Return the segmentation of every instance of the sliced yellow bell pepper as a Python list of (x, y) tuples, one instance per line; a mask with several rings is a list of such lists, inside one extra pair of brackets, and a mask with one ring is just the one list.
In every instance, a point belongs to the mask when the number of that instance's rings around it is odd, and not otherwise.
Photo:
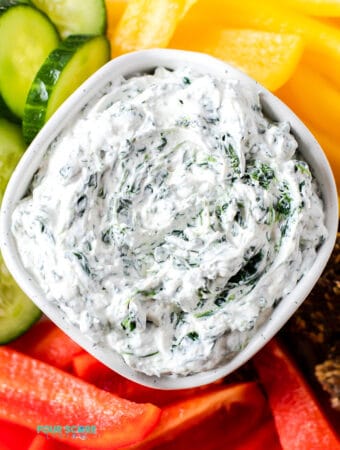
[(323, 22), (329, 25), (336, 27), (340, 27), (340, 18), (338, 17), (328, 17), (323, 19)]
[[(324, 151), (326, 155), (331, 166), (336, 183), (338, 192), (340, 196), (340, 141), (332, 136), (328, 135), (308, 124), (307, 125), (320, 144)], [(339, 205), (340, 208), (340, 202)]]
[(105, 0), (106, 11), (107, 15), (107, 31), (106, 33), (109, 39), (111, 39), (115, 30), (115, 29), (125, 10), (127, 5), (127, 0)]
[(302, 59), (302, 64), (309, 66), (314, 71), (320, 74), (332, 83), (333, 83), (336, 88), (340, 91), (340, 79), (339, 75), (340, 61), (335, 65), (334, 61), (330, 61), (325, 57), (321, 56), (316, 52), (308, 48), (303, 54)]
[(331, 70), (338, 70), (340, 63), (340, 30), (326, 23), (299, 13), (291, 9), (286, 7), (284, 3), (277, 0), (200, 0), (190, 11), (184, 20), (186, 22), (193, 22), (200, 23), (203, 31), (205, 27), (209, 27), (213, 22), (227, 28), (247, 28), (264, 30), (281, 33), (298, 34), (302, 36), (305, 41), (308, 48), (312, 50), (321, 58), (322, 64), (327, 66)]
[(277, 91), (277, 95), (284, 101), (304, 120), (310, 122), (313, 126), (327, 134), (337, 137), (340, 142), (340, 91), (329, 81), (312, 69), (305, 65), (300, 65), (293, 76), (281, 89)]
[(182, 19), (188, 10), (197, 0), (130, 0), (121, 18), (111, 39), (111, 49), (113, 57), (127, 52), (142, 49), (156, 47), (166, 47), (168, 44), (174, 32), (178, 22)]
[[(285, 0), (285, 5), (293, 8), (305, 14), (314, 16), (329, 17), (340, 17), (340, 0)], [(282, 0), (276, 0), (278, 2)]]
[(243, 70), (269, 89), (275, 90), (287, 82), (296, 68), (303, 51), (303, 42), (301, 36), (260, 31), (255, 30), (225, 29), (215, 26), (203, 29), (197, 26), (179, 26), (170, 43), (170, 47), (204, 52), (221, 59)]

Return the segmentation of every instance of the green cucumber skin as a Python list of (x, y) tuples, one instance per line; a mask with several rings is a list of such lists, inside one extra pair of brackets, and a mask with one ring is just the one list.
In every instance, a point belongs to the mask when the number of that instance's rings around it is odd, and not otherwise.
[(107, 44), (107, 61), (109, 58), (109, 44), (105, 36), (81, 35), (73, 35), (65, 39), (58, 48), (52, 51), (38, 72), (29, 92), (26, 103), (23, 121), (23, 131), (25, 142), (29, 144), (44, 124), (46, 120), (46, 115), (50, 97), (56, 86), (63, 71), (76, 53), (81, 48), (93, 39), (102, 38)]
[(16, 0), (0, 0), (0, 16), (4, 13), (10, 8), (14, 6), (16, 6), (20, 4), (20, 2)]

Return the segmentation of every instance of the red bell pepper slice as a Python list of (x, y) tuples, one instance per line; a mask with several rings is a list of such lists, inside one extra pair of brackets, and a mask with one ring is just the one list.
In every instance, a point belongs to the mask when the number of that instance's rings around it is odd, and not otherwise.
[(72, 447), (66, 444), (59, 442), (52, 438), (46, 437), (40, 434), (35, 436), (29, 447), (25, 447), (29, 450), (74, 450), (74, 447)]
[[(200, 424), (205, 427), (205, 420), (213, 415), (222, 409), (226, 412), (227, 422), (230, 418), (230, 428), (225, 427), (225, 432), (229, 441), (234, 440), (256, 426), (262, 419), (267, 405), (264, 396), (258, 386), (255, 382), (250, 382), (231, 385), (170, 405), (164, 408), (159, 424), (145, 440), (139, 444), (127, 447), (130, 450), (144, 450), (160, 446), (162, 449), (167, 443), (194, 426)], [(195, 448), (196, 443), (190, 442), (190, 448)], [(207, 440), (205, 442), (205, 448), (209, 448)], [(189, 441), (185, 440), (187, 448)], [(203, 444), (203, 439), (198, 440)]]
[[(247, 425), (248, 414), (245, 408), (234, 414), (234, 416), (231, 421), (227, 412), (222, 410), (218, 413), (214, 414), (203, 422), (183, 433), (175, 439), (152, 448), (154, 450), (186, 450), (190, 449), (199, 450), (282, 450), (272, 416), (258, 424), (254, 427)], [(240, 437), (241, 429), (243, 435)]]
[[(27, 449), (35, 434), (33, 431), (27, 428), (12, 423), (4, 420), (0, 420), (0, 450), (12, 450)], [(0, 407), (1, 409), (1, 402)]]
[(10, 347), (11, 347), (18, 351), (26, 354), (34, 358), (52, 365), (59, 368), (64, 369), (70, 367), (74, 356), (75, 356), (85, 351), (84, 350), (50, 321), (45, 320), (37, 323), (27, 332), (22, 336), (11, 343)]
[(283, 348), (276, 340), (272, 340), (253, 359), (258, 373), (267, 393), (282, 446), (286, 450), (331, 450), (340, 449), (340, 443), (330, 425), (321, 410), (315, 398), (300, 373)]
[(251, 433), (246, 435), (238, 444), (233, 445), (232, 450), (282, 450), (282, 448), (273, 418), (270, 417), (255, 429)]
[(103, 364), (88, 353), (83, 353), (73, 358), (73, 373), (83, 380), (93, 384), (102, 389), (115, 394), (129, 400), (134, 401), (139, 403), (150, 402), (158, 406), (164, 406), (169, 404), (212, 389), (217, 387), (223, 380), (209, 385), (190, 389), (174, 390), (164, 390), (149, 388), (133, 382), (121, 376)]
[(137, 404), (108, 393), (73, 376), (49, 365), (19, 353), (3, 345), (0, 349), (0, 418), (5, 419), (17, 424), (39, 431), (38, 427), (46, 425), (58, 426), (62, 429), (60, 434), (53, 434), (54, 438), (71, 444), (77, 447), (85, 447), (84, 442), (80, 439), (74, 439), (67, 432), (66, 426), (96, 426), (95, 432), (86, 435), (86, 445), (94, 448), (111, 449), (141, 441), (157, 424), (161, 411), (156, 406), (149, 404)]

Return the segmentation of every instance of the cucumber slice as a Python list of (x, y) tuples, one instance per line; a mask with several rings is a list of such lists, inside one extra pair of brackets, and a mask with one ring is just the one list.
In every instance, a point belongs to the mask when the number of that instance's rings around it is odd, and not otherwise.
[(27, 95), (33, 80), (38, 70), (50, 52), (58, 46), (59, 40), (58, 34), (54, 26), (45, 15), (31, 6), (13, 1), (6, 1), (1, 3), (0, 18), (0, 90), (5, 102), (11, 111), (17, 116), (22, 118)]
[(11, 121), (12, 122), (19, 123), (21, 122), (19, 118), (12, 113), (7, 106), (0, 93), (0, 118), (5, 118)]
[(4, 118), (0, 118), (0, 204), (1, 206), (2, 197), (10, 177), (13, 171), (26, 148), (22, 134), (19, 126), (10, 122)]
[[(4, 344), (12, 340), (20, 335), (28, 329), (41, 315), (40, 311), (28, 297), (22, 292), (13, 279), (7, 269), (0, 253), (0, 344)], [(11, 123), (5, 119), (0, 119), (0, 204), (6, 186), (12, 172), (25, 149), (25, 145), (23, 139), (19, 126)]]
[(5, 344), (13, 340), (18, 337), (30, 328), (41, 316), (41, 312), (36, 306), (21, 290), (17, 285), (9, 273), (0, 254), (0, 344)]
[(106, 29), (106, 10), (104, 0), (83, 0), (79, 1), (71, 0), (32, 0), (32, 3), (46, 14), (56, 26), (63, 39), (70, 35), (81, 34), (104, 34)]
[(110, 53), (108, 40), (103, 36), (92, 36), (80, 35), (78, 36), (70, 36), (64, 41), (49, 56), (38, 72), (29, 92), (24, 112), (23, 125), (23, 130), (25, 141), (29, 143), (45, 123), (68, 96), (95, 71), (108, 61)]

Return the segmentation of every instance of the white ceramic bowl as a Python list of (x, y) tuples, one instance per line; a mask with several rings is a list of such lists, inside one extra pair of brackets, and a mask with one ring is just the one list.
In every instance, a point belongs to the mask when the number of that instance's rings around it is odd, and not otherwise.
[(267, 116), (276, 120), (289, 121), (301, 152), (313, 171), (321, 190), (324, 202), (326, 215), (326, 226), (330, 234), (318, 252), (317, 257), (312, 267), (289, 295), (282, 299), (267, 321), (258, 331), (247, 346), (230, 361), (215, 369), (187, 376), (173, 376), (151, 377), (135, 371), (126, 365), (120, 356), (110, 349), (96, 346), (77, 328), (64, 321), (61, 313), (56, 306), (46, 300), (42, 291), (22, 265), (11, 230), (11, 215), (17, 203), (23, 196), (48, 146), (65, 126), (69, 124), (84, 105), (109, 81), (121, 75), (128, 77), (138, 72), (148, 72), (158, 66), (164, 66), (171, 69), (187, 64), (200, 71), (220, 75), (227, 70), (236, 78), (252, 83), (257, 83), (241, 72), (219, 60), (203, 54), (174, 50), (166, 50), (154, 49), (127, 54), (111, 61), (89, 78), (58, 110), (39, 133), (22, 158), (9, 182), (3, 201), (0, 221), (1, 231), (0, 240), (2, 253), (8, 268), (20, 286), (45, 314), (76, 342), (108, 366), (128, 378), (148, 386), (166, 389), (179, 389), (206, 384), (230, 373), (247, 361), (276, 334), (304, 300), (320, 276), (334, 245), (338, 220), (338, 209), (337, 194), (334, 179), (326, 157), (314, 137), (292, 111), (266, 89), (261, 87), (261, 99), (264, 112)]

